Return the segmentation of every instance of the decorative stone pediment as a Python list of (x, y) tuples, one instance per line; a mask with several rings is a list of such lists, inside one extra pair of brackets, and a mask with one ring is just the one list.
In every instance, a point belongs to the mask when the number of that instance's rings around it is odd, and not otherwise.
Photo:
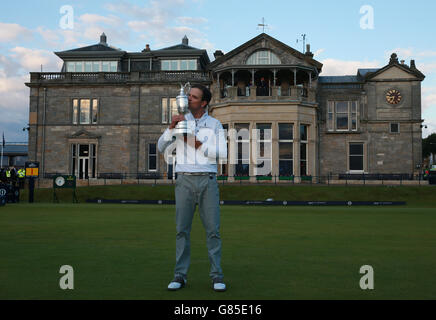
[(89, 132), (84, 129), (82, 129), (78, 131), (70, 136), (67, 137), (70, 139), (99, 139), (101, 136)]
[(258, 50), (266, 50), (270, 51), (276, 55), (280, 61), (280, 65), (296, 65), (310, 67), (316, 67), (320, 73), (322, 67), (321, 63), (313, 59), (311, 55), (302, 53), (292, 48), (272, 37), (264, 33), (263, 33), (229, 52), (219, 57), (209, 65), (209, 69), (215, 71), (233, 66), (245, 66), (249, 57)]

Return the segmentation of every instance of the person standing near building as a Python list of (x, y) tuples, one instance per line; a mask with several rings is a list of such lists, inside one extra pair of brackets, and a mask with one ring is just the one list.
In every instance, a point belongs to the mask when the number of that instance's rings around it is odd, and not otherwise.
[(18, 173), (19, 188), (22, 189), (24, 188), (25, 171), (25, 169), (24, 168), (21, 168), (19, 169), (17, 175)]
[(174, 291), (183, 288), (187, 282), (187, 275), (190, 263), (190, 234), (194, 212), (198, 203), (200, 217), (206, 232), (208, 253), (211, 266), (209, 274), (212, 280), (212, 286), (215, 291), (226, 291), (226, 286), (223, 280), (223, 272), (221, 266), (221, 247), (219, 193), (218, 184), (216, 180), (217, 166), (217, 159), (227, 159), (227, 146), (223, 128), (220, 121), (208, 115), (207, 107), (211, 99), (211, 94), (208, 88), (201, 85), (193, 85), (188, 96), (190, 114), (174, 116), (170, 125), (158, 140), (158, 150), (162, 153), (174, 142), (172, 131), (178, 123), (183, 120), (195, 122), (195, 137), (176, 138), (176, 158), (177, 162), (175, 170), (177, 177), (175, 189), (176, 209), (176, 261), (173, 280), (168, 284), (168, 290)]

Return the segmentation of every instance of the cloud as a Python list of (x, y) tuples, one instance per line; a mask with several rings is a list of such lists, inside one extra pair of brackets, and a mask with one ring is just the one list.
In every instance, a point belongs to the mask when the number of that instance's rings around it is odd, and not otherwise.
[(9, 42), (19, 40), (29, 40), (33, 35), (32, 31), (26, 28), (21, 26), (18, 24), (14, 24), (4, 23), (0, 22), (0, 42)]
[(352, 61), (333, 59), (329, 58), (321, 61), (323, 65), (322, 76), (326, 76), (349, 75), (356, 75), (359, 68), (380, 68), (380, 63), (377, 61)]
[(322, 48), (317, 50), (314, 52), (314, 57), (316, 60), (316, 57), (322, 54), (325, 50), (326, 49)]
[(200, 17), (180, 17), (176, 18), (176, 20), (179, 24), (188, 25), (194, 25), (207, 23), (208, 20), (206, 18)]
[(426, 111), (431, 108), (436, 112), (436, 87), (423, 87), (421, 91), (422, 93), (422, 112)]
[(17, 47), (10, 49), (11, 57), (23, 68), (26, 73), (31, 72), (39, 72), (42, 64), (44, 70), (54, 72), (52, 71), (59, 72), (62, 65), (62, 61), (56, 56), (51, 52), (46, 50), (32, 49), (27, 48), (23, 47)]

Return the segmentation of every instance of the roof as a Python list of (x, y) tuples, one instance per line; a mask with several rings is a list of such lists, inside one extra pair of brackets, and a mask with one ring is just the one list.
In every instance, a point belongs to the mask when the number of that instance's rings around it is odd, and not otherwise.
[(178, 45), (171, 46), (166, 48), (160, 49), (157, 51), (166, 50), (202, 50), (185, 44), (176, 44)]
[(28, 153), (28, 145), (26, 144), (12, 145), (14, 144), (6, 144), (3, 151), (4, 155), (27, 155)]
[(362, 76), (360, 77), (364, 77), (369, 73), (376, 72), (380, 69), (378, 68), (368, 68), (364, 69), (358, 69), (358, 75)]
[(100, 51), (121, 51), (123, 50), (114, 47), (99, 43), (100, 44), (96, 44), (79, 48), (63, 51), (61, 52), (63, 53), (70, 52), (74, 52), (81, 51), (79, 52)]
[(359, 76), (347, 75), (345, 76), (320, 76), (318, 80), (319, 83), (357, 83), (362, 81), (357, 77)]
[(265, 33), (261, 33), (261, 34), (255, 37), (234, 49), (227, 53), (219, 57), (208, 66), (209, 70), (214, 68), (218, 65), (230, 58), (243, 51), (247, 48), (256, 43), (262, 39), (266, 39), (271, 41), (284, 48), (288, 51), (293, 55), (301, 59), (306, 61), (313, 66), (314, 66), (320, 71), (323, 65), (323, 64), (314, 59), (308, 55), (304, 54), (297, 50), (274, 38), (270, 36)]

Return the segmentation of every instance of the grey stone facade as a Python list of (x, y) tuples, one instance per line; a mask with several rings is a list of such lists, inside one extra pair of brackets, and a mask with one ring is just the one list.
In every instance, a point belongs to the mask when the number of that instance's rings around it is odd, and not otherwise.
[[(60, 73), (31, 73), (30, 89), (29, 123), (29, 159), (39, 161), (42, 174), (77, 174), (78, 166), (86, 163), (74, 156), (73, 146), (92, 145), (81, 157), (87, 161), (87, 177), (98, 178), (110, 174), (121, 174), (131, 178), (146, 176), (167, 177), (169, 168), (162, 155), (158, 153), (156, 168), (148, 168), (153, 155), (149, 155), (149, 144), (155, 144), (167, 125), (162, 118), (163, 99), (176, 98), (181, 82), (201, 83), (210, 87), (213, 96), (208, 112), (230, 128), (239, 123), (248, 123), (252, 129), (259, 123), (270, 123), (272, 128), (272, 176), (281, 175), (278, 127), (281, 123), (292, 124), (294, 137), (292, 142), (293, 154), (291, 174), (297, 177), (308, 175), (312, 177), (352, 173), (386, 174), (397, 173), (410, 174), (417, 173), (421, 164), (421, 82), (425, 77), (415, 68), (413, 60), (410, 66), (402, 63), (393, 55), (389, 64), (379, 69), (358, 69), (355, 76), (321, 77), (322, 64), (313, 59), (313, 54), (299, 52), (264, 33), (226, 54), (215, 53), (216, 60), (211, 63), (206, 51), (190, 47), (185, 38), (182, 44), (159, 50), (145, 49), (141, 52), (130, 53), (109, 47), (105, 42), (93, 46), (55, 53), (66, 62)], [(328, 105), (339, 101), (356, 102), (357, 108), (355, 117), (349, 106), (347, 118), (348, 124), (356, 117), (356, 129), (338, 130), (328, 127)], [(67, 62), (95, 60), (117, 61), (117, 72), (67, 72)], [(93, 124), (74, 123), (74, 100), (89, 99), (98, 101), (97, 121)], [(190, 59), (196, 61), (196, 71), (162, 71), (162, 62), (166, 59)], [(260, 51), (273, 53), (280, 60), (280, 64), (247, 65), (247, 58)], [(363, 145), (363, 154), (357, 162), (362, 161), (362, 167), (357, 173), (350, 169), (350, 161), (354, 161), (349, 143)], [(300, 124), (308, 127), (306, 172), (302, 172), (300, 131)], [(268, 79), (268, 95), (259, 95), (257, 89), (261, 77)], [(402, 95), (400, 101), (394, 104), (389, 103), (386, 96), (394, 89)], [(231, 177), (236, 175), (235, 167), (229, 166), (223, 173)], [(340, 121), (340, 111), (334, 113), (333, 122)], [(398, 132), (391, 132), (391, 124), (399, 128)], [(249, 175), (256, 175), (251, 164)], [(91, 153), (94, 147), (96, 151), (93, 161)], [(90, 166), (95, 161), (93, 173)]]

